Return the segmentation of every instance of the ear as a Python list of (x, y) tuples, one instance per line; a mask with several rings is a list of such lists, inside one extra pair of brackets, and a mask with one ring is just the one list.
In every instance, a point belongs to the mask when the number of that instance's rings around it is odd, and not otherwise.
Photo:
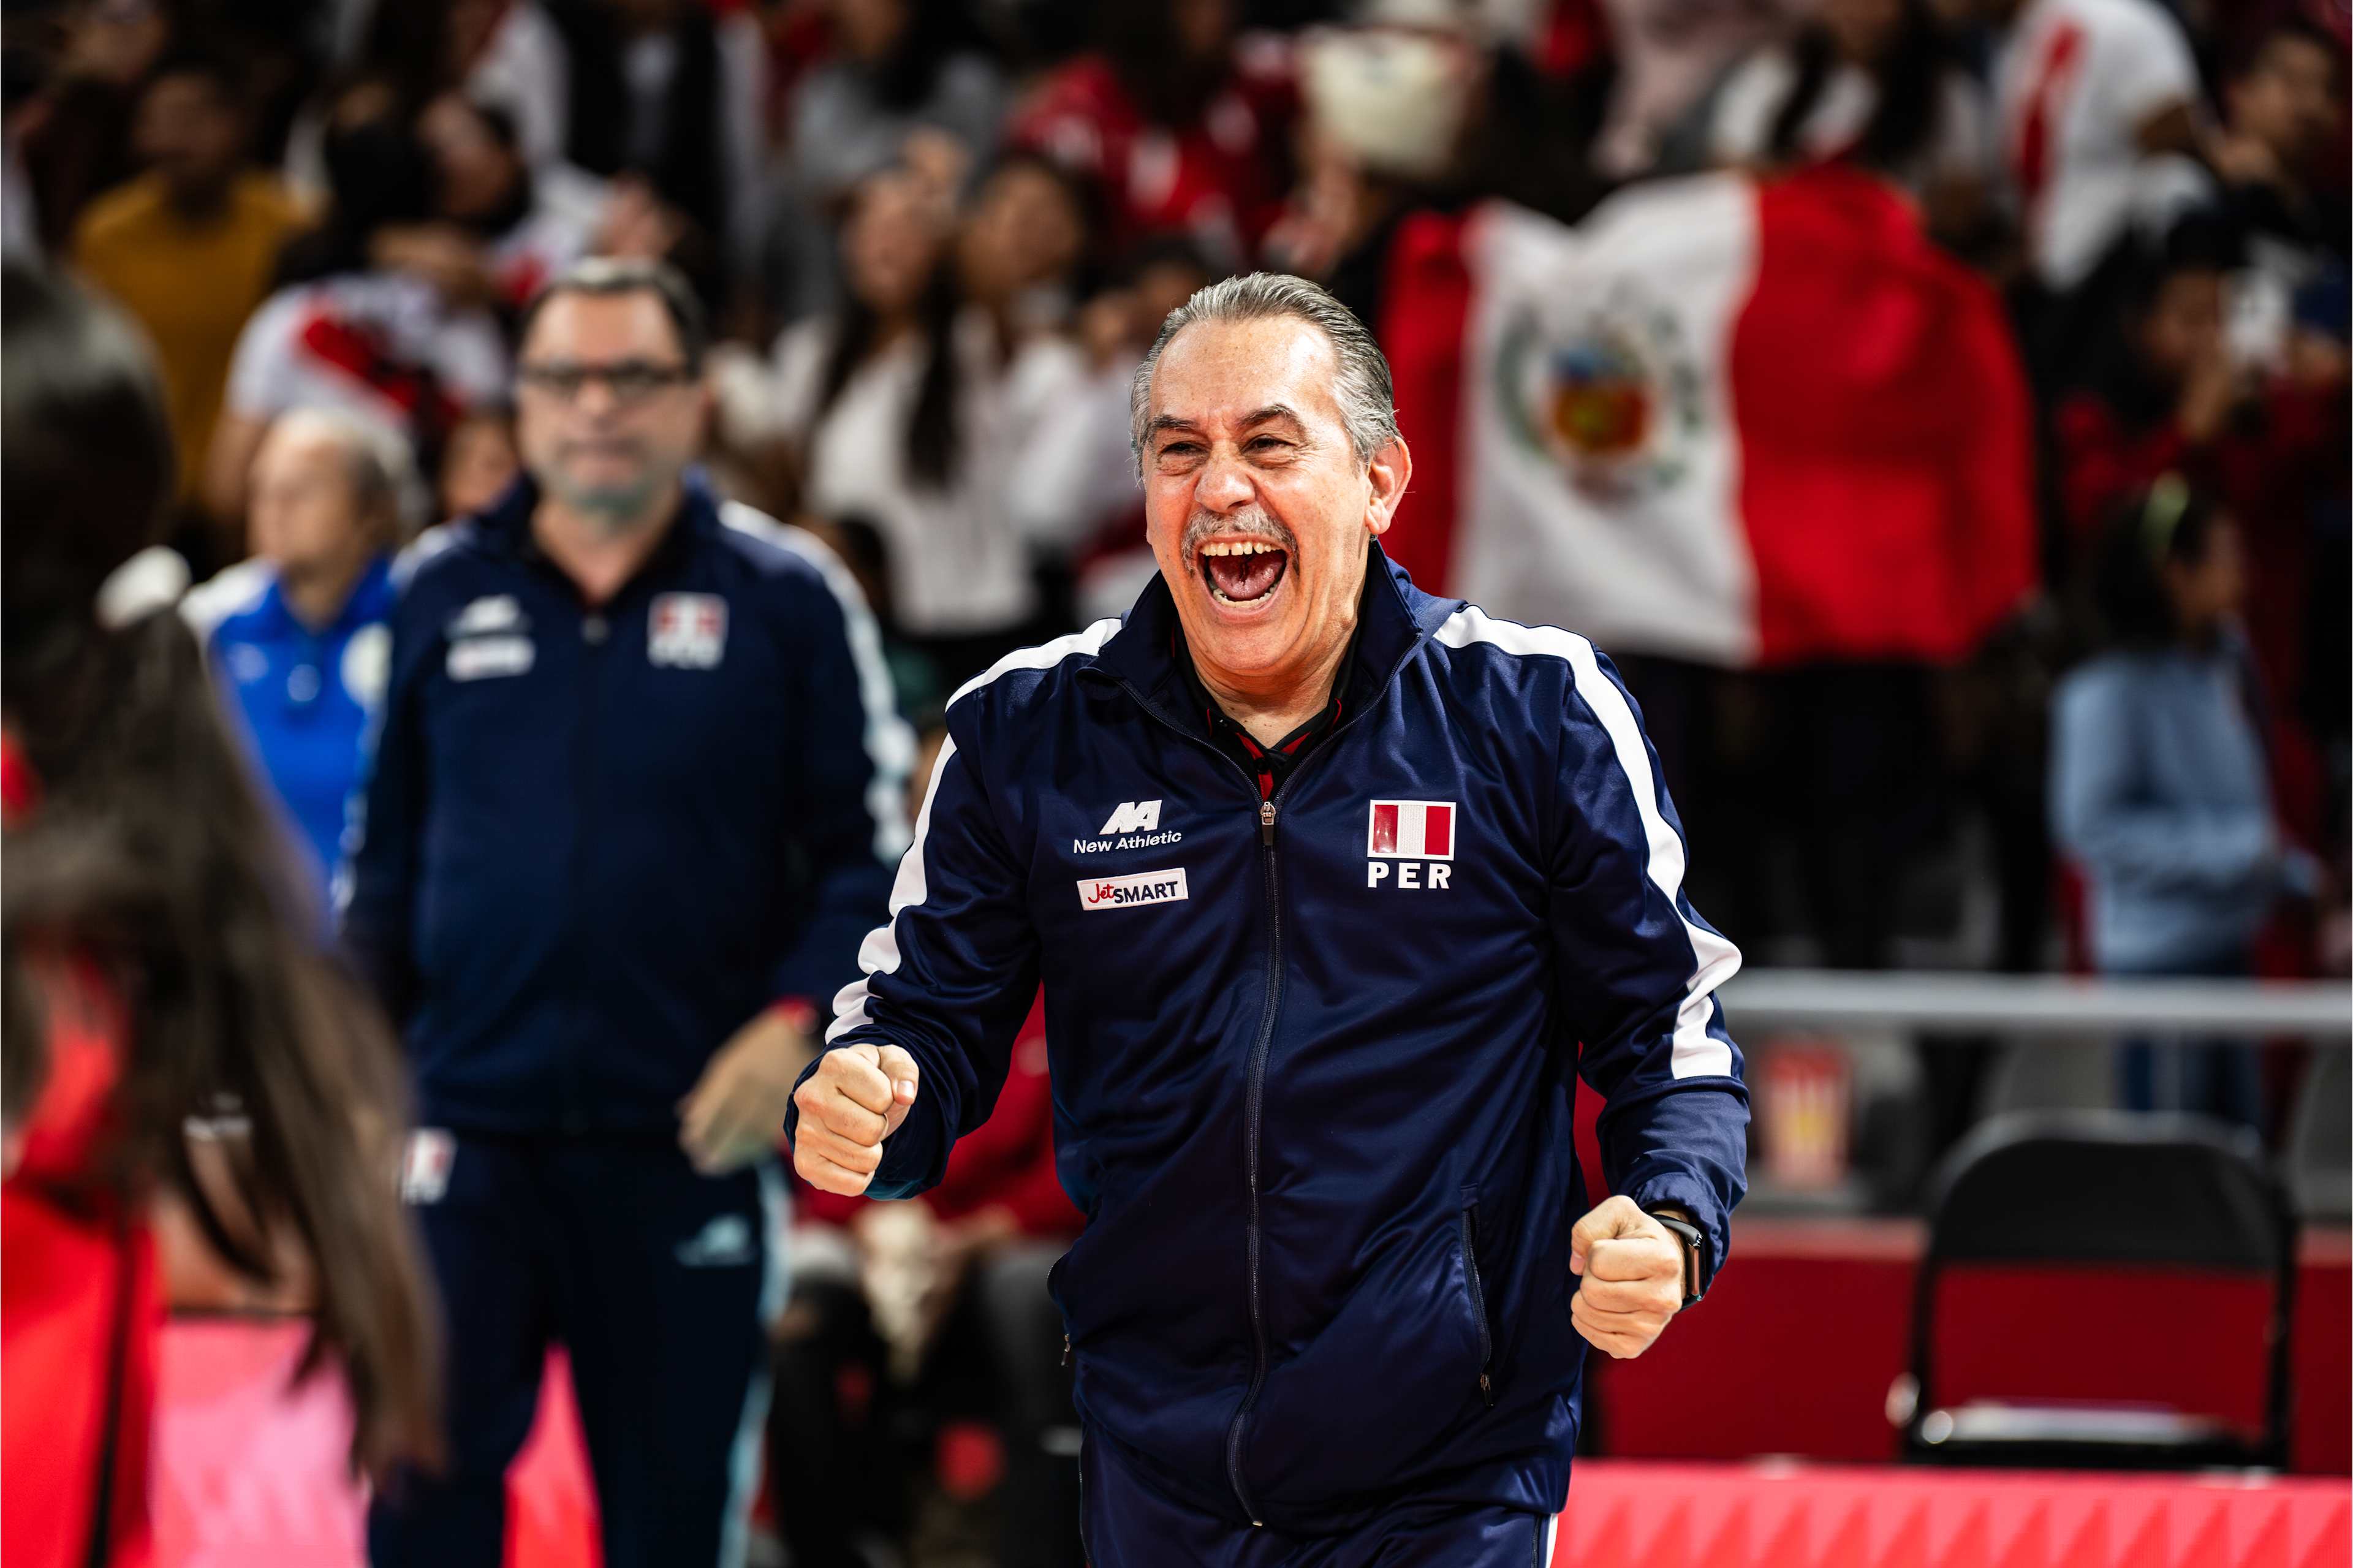
[(1401, 436), (1393, 437), (1375, 453), (1367, 468), (1370, 493), (1365, 520), (1370, 535), (1377, 536), (1386, 532), (1392, 523), (1410, 480), (1412, 464), (1409, 447)]

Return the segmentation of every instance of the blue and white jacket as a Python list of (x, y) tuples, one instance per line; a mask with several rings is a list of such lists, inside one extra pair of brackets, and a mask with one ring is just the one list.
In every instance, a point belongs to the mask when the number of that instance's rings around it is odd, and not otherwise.
[(360, 769), (366, 731), (383, 694), (388, 666), (389, 637), (384, 623), (393, 602), (389, 556), (370, 564), (331, 624), (317, 629), (304, 625), (287, 603), (274, 566), (259, 558), (238, 563), (190, 592), (181, 603), (182, 615), (201, 641), (236, 725), (293, 828), (320, 894), (342, 859), (348, 804)]
[(1077, 1356), (1077, 1400), (1089, 1429), (1177, 1499), (1235, 1521), (1308, 1531), (1345, 1528), (1404, 1493), (1556, 1511), (1567, 1488), (1584, 1347), (1570, 1321), (1569, 1229), (1587, 1206), (1571, 1142), (1577, 1078), (1608, 1100), (1599, 1131), (1609, 1186), (1641, 1203), (1688, 1208), (1719, 1263), (1745, 1180), (1746, 1088), (1715, 992), (1740, 960), (1682, 893), (1685, 845), (1630, 698), (1588, 641), (1420, 594), (1375, 547), (1360, 611), (1354, 689), (1370, 690), (1263, 803), (1255, 781), (1209, 738), (1175, 658), (1175, 604), (1157, 578), (1127, 616), (1009, 657), (960, 691), (884, 925), (867, 938), (829, 1041), (902, 1045), (918, 1060), (922, 1088), (870, 1191), (904, 1197), (940, 1181), (953, 1141), (988, 1117), (1016, 1032), (1042, 979), (1060, 1179), (1088, 1223), (1051, 1281)]
[(850, 966), (860, 936), (882, 912), (891, 861), (906, 844), (902, 786), (913, 743), (893, 709), (875, 626), (852, 580), (822, 544), (744, 507), (717, 500), (696, 479), (665, 540), (612, 601), (592, 609), (531, 541), (534, 488), (522, 480), (489, 512), (430, 531), (404, 556), (396, 575), (390, 679), (343, 913), (344, 932), (403, 1030), (427, 1121), (480, 1131), (664, 1131), (716, 1047), (778, 996), (822, 996)]

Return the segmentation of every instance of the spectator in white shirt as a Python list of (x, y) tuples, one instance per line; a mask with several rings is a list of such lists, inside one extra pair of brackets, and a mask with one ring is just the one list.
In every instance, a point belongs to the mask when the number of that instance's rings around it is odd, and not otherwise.
[(476, 102), (498, 105), (512, 117), (518, 146), (525, 161), (535, 169), (561, 163), (570, 129), (569, 52), (563, 37), (539, 0), (503, 0), (497, 18), (465, 78), (466, 96)]
[(2007, 29), (1994, 74), (1997, 132), (2036, 276), (2053, 293), (2067, 293), (2085, 279), (2137, 219), (2156, 226), (2206, 194), (2211, 184), (2194, 161), (2202, 137), (2199, 79), (2189, 46), (2177, 21), (2154, 0), (1980, 0), (1981, 8)]
[(1847, 161), (1883, 174), (1906, 189), (1928, 211), (1931, 227), (1943, 235), (1963, 232), (1980, 212), (1990, 173), (1990, 146), (1983, 92), (1957, 59), (1927, 0), (1824, 0), (1820, 9), (1788, 44), (1760, 49), (1736, 67), (1714, 98), (1710, 141), (1714, 162), (1730, 165), (1777, 167), (1816, 162)]
[(1608, 26), (1616, 68), (1603, 124), (1595, 141), (1594, 163), (1603, 174), (1622, 180), (1651, 169), (1670, 134), (1730, 65), (1753, 50), (1788, 34), (1803, 0), (1599, 0)]
[(792, 89), (785, 153), (774, 165), (764, 216), (764, 267), (771, 303), (787, 323), (838, 305), (841, 283), (828, 222), (860, 179), (917, 154), (923, 140), (945, 141), (965, 168), (990, 157), (1009, 102), (1008, 89), (987, 54), (967, 7), (953, 0), (828, 0), (833, 47)]
[(1079, 500), (1015, 478), (1034, 472), (1026, 454), (1050, 438), (1085, 371), (1076, 349), (1050, 334), (1008, 342), (987, 309), (965, 304), (952, 258), (953, 218), (936, 185), (896, 169), (871, 177), (858, 187), (842, 239), (848, 299), (840, 310), (789, 328), (776, 345), (776, 422), (800, 451), (806, 510), (826, 518), (863, 517), (877, 530), (887, 554), (891, 601), (901, 633), (932, 657), (950, 682), (977, 671), (1010, 647), (1038, 638), (1043, 607), (1035, 569), (1037, 553), (1065, 544), (1080, 525), (1070, 515)]
[[(398, 239), (429, 215), (429, 178), (422, 153), (393, 116), (354, 110), (350, 123), (332, 124), (324, 148), (334, 199), (321, 229), (290, 244), (281, 265), (282, 287), (247, 321), (231, 361), (222, 412), (206, 457), (206, 502), (216, 517), (242, 517), (250, 461), (271, 421), (297, 406), (340, 410), (403, 431), (429, 462), (469, 408), (504, 398), (510, 369), (502, 338), (487, 311), (452, 299)], [(362, 110), (381, 108), (371, 95), (355, 89), (347, 101)]]
[(505, 109), (451, 91), (429, 103), (418, 120), (417, 135), (434, 163), (438, 213), (477, 253), (479, 295), (498, 310), (520, 311), (546, 279), (589, 253), (609, 196), (604, 182), (557, 160), (534, 168), (525, 158), (513, 120)]

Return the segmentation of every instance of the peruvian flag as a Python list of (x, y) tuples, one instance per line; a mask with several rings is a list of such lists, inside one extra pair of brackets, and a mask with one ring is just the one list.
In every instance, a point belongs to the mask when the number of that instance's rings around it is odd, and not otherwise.
[(1450, 859), (1454, 858), (1454, 803), (1376, 799), (1371, 802), (1367, 856), (1376, 858)]
[(1822, 658), (1953, 658), (1963, 655), (2033, 588), (2036, 559), (2028, 394), (1998, 298), (1983, 281), (1929, 243), (1900, 194), (1861, 172), (1826, 165), (1770, 181), (1728, 173), (1637, 184), (1613, 195), (1574, 228), (1502, 203), (1408, 221), (1393, 249), (1379, 336), (1396, 374), (1398, 416), (1415, 458), (1414, 494), (1384, 544), (1425, 588), (1468, 597), (1498, 616), (1572, 628), (1613, 650), (1668, 655), (1726, 666), (1774, 666)]

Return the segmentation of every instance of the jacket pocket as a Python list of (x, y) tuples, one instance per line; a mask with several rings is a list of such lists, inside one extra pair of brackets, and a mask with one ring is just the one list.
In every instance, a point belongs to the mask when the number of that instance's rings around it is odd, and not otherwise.
[(1480, 1272), (1476, 1247), (1477, 1194), (1475, 1187), (1465, 1186), (1459, 1219), (1462, 1261), (1472, 1315), (1476, 1325), (1480, 1361), (1477, 1384), (1486, 1406), (1493, 1408), (1495, 1403), (1493, 1377), (1493, 1336), (1486, 1308), (1484, 1289)]

